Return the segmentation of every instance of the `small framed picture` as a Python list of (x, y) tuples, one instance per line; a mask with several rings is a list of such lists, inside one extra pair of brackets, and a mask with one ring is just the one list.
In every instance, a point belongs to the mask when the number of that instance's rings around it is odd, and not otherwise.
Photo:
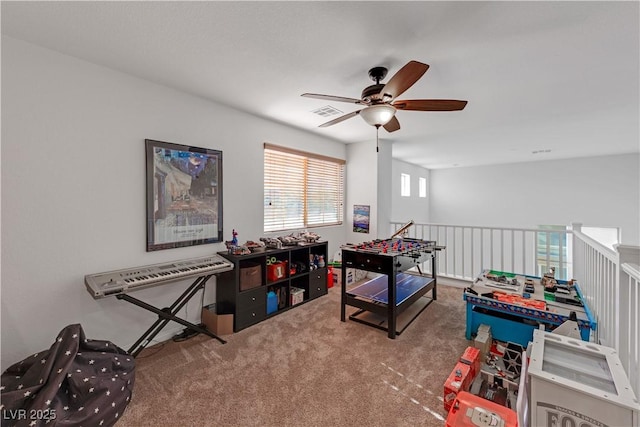
[(354, 205), (353, 220), (353, 231), (363, 233), (369, 233), (370, 223), (370, 205)]

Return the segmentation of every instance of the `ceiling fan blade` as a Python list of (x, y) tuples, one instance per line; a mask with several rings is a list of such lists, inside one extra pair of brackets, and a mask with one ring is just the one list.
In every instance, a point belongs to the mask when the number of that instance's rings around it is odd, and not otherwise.
[(395, 98), (404, 92), (421, 78), (430, 66), (417, 61), (412, 60), (400, 69), (385, 85), (380, 94), (381, 99), (390, 100)]
[(353, 112), (346, 114), (328, 122), (319, 125), (319, 127), (326, 127), (334, 125), (350, 118), (355, 116), (359, 114), (361, 110), (358, 110)]
[(300, 96), (306, 97), (326, 100), (333, 101), (344, 102), (356, 104), (366, 104), (362, 100), (354, 98), (336, 96), (319, 94), (305, 93)]
[(388, 132), (392, 132), (396, 131), (400, 129), (400, 125), (398, 119), (394, 116), (387, 124), (383, 125), (383, 128)]
[(395, 108), (400, 110), (427, 111), (456, 111), (464, 109), (468, 101), (456, 100), (450, 100), (440, 99), (426, 100), (398, 100), (392, 103)]

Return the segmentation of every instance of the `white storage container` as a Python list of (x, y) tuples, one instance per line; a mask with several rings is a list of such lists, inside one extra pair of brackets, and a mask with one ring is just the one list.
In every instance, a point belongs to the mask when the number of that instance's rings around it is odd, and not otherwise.
[(640, 422), (640, 404), (634, 394), (628, 378), (614, 349), (573, 338), (546, 332), (535, 329), (534, 334), (528, 371), (530, 382), (530, 402), (531, 426), (541, 427), (572, 426), (614, 427), (625, 426), (638, 427)]

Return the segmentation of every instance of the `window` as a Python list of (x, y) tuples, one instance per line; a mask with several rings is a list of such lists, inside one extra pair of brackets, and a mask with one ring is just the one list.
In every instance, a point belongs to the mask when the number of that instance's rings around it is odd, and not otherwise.
[(406, 197), (410, 197), (410, 176), (411, 175), (402, 173), (401, 176), (401, 196)]
[(538, 229), (542, 230), (536, 233), (537, 239), (536, 262), (538, 266), (538, 275), (541, 276), (548, 272), (552, 267), (555, 268), (555, 277), (563, 280), (568, 279), (569, 273), (569, 264), (566, 227), (559, 225), (540, 225)]
[(422, 177), (419, 177), (419, 197), (422, 198), (426, 198), (427, 194), (427, 185), (426, 178)]
[(264, 232), (279, 231), (312, 227), (343, 224), (344, 187), (344, 160), (336, 159), (277, 146), (270, 144), (264, 144)]

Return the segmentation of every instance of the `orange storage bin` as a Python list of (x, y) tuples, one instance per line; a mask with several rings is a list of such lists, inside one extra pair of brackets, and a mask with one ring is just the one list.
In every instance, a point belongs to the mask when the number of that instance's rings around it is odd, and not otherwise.
[(482, 398), (467, 392), (461, 390), (458, 394), (449, 412), (445, 425), (447, 427), (464, 427), (493, 426), (518, 427), (516, 412), (506, 407)]

